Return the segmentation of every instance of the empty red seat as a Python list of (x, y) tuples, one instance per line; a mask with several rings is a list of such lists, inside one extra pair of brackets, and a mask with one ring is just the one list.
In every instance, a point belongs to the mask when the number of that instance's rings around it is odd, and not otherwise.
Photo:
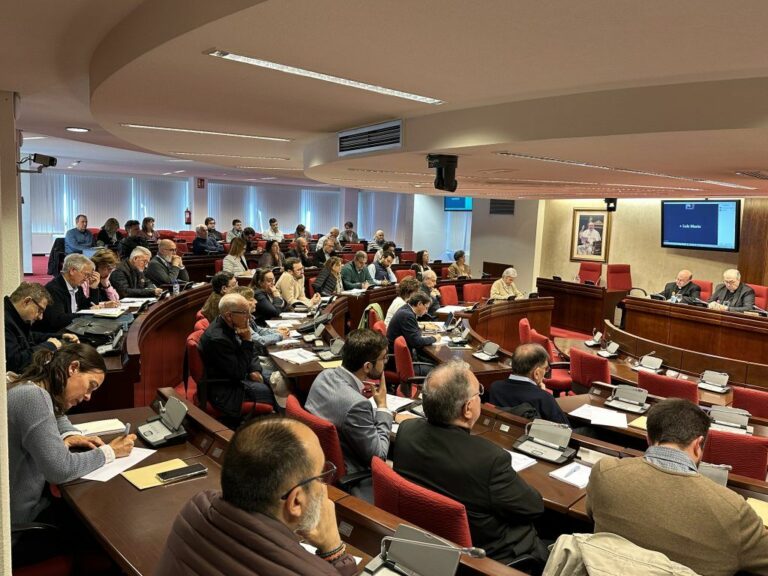
[(714, 430), (710, 430), (706, 440), (703, 458), (705, 462), (715, 464), (727, 464), (732, 466), (732, 473), (753, 478), (765, 482), (768, 463), (768, 438)]
[(396, 278), (398, 283), (402, 281), (405, 278), (410, 276), (415, 278), (416, 274), (415, 270), (396, 270), (395, 273)]
[(669, 376), (643, 371), (638, 371), (638, 386), (646, 390), (653, 395), (668, 398), (674, 397), (687, 399), (696, 404), (699, 403), (698, 385), (692, 381), (668, 377)]
[(597, 286), (600, 282), (602, 274), (602, 264), (593, 262), (581, 262), (578, 274), (581, 283), (591, 282)]
[(402, 250), (399, 256), (399, 262), (402, 264), (415, 262), (416, 256), (416, 251), (408, 251)]
[(697, 285), (701, 288), (700, 299), (704, 300), (708, 300), (712, 293), (713, 289), (713, 283), (710, 281), (693, 279), (692, 282)]
[(732, 407), (749, 411), (751, 415), (762, 418), (768, 418), (768, 392), (748, 388), (741, 386), (732, 386), (733, 398)]
[(161, 230), (157, 230), (158, 235), (160, 239), (168, 239), (172, 240), (177, 237), (177, 233), (175, 231), (171, 230), (163, 229), (159, 229)]
[(766, 309), (768, 305), (768, 287), (760, 285), (746, 283), (750, 287), (755, 291), (755, 305), (762, 309)]
[(484, 285), (480, 283), (468, 283), (463, 286), (463, 297), (464, 301), (469, 302), (476, 302), (482, 300), (483, 295), (484, 291)]
[(569, 353), (570, 355), (570, 374), (574, 385), (578, 385), (586, 389), (590, 388), (593, 382), (600, 382), (611, 383), (611, 378), (609, 361), (606, 359), (589, 352), (585, 352), (576, 348), (571, 348)]
[(527, 318), (522, 318), (519, 322), (518, 326), (520, 343), (522, 344), (531, 343), (531, 329), (530, 324)]
[(444, 306), (454, 305), (458, 305), (459, 303), (457, 292), (455, 285), (446, 285), (444, 286), (439, 286), (438, 289), (441, 295), (441, 304)]

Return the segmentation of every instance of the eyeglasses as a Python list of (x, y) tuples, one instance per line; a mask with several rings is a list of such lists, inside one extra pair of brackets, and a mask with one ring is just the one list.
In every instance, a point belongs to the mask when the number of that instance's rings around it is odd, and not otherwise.
[(249, 315), (250, 313), (250, 311), (237, 310), (234, 310), (230, 311), (230, 314), (242, 314)]
[(479, 383), (479, 388), (477, 393), (471, 395), (469, 399), (466, 401), (468, 402), (473, 399), (476, 395), (481, 397), (485, 394), (485, 390), (483, 385)]
[(30, 297), (30, 301), (34, 303), (36, 306), (38, 310), (38, 315), (41, 316), (44, 314), (45, 309), (46, 308), (41, 305), (33, 298)]
[(338, 468), (330, 461), (325, 461), (323, 468), (323, 472), (320, 474), (303, 480), (292, 487), (281, 496), (281, 500), (286, 500), (291, 492), (295, 489), (308, 484), (316, 480), (321, 482), (324, 484), (332, 484)]

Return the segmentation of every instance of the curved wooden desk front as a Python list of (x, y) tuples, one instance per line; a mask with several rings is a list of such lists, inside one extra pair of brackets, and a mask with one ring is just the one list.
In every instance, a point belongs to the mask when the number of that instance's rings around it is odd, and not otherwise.
[(550, 335), (551, 318), (554, 307), (554, 299), (550, 297), (540, 298), (496, 302), (490, 305), (482, 306), (467, 316), (473, 330), (481, 337), (496, 343), (506, 350), (513, 351), (520, 345), (519, 330), (518, 326), (521, 319), (527, 318), (532, 328), (536, 329), (542, 335)]

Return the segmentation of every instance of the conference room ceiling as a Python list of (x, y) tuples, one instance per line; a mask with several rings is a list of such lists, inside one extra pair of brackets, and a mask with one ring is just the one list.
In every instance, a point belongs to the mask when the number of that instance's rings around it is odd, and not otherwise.
[[(152, 154), (146, 165), (136, 156), (123, 164), (153, 174), (170, 158), (195, 160), (186, 164), (194, 174), (295, 183), (310, 180), (330, 185), (431, 194), (434, 175), (426, 166), (426, 153), (458, 154), (458, 194), (502, 198), (750, 196), (768, 194), (768, 181), (738, 173), (768, 171), (768, 40), (763, 29), (768, 17), (768, 2), (744, 0), (736, 7), (719, 1), (681, 0), (677, 2), (618, 0), (542, 1), (485, 0), (478, 2), (439, 0), (364, 2), (349, 0), (287, 0), (249, 1), (165, 0), (112, 2), (42, 0), (34, 15), (20, 6), (7, 8), (0, 29), (0, 89), (20, 91), (23, 98), (19, 127), (30, 132)], [(335, 132), (393, 119), (403, 119), (403, 149), (337, 158)], [(214, 49), (442, 100), (442, 105), (426, 104), (208, 56)], [(216, 135), (128, 128), (125, 123), (282, 138), (287, 142)], [(83, 125), (93, 131), (75, 137), (64, 132), (64, 126)]]

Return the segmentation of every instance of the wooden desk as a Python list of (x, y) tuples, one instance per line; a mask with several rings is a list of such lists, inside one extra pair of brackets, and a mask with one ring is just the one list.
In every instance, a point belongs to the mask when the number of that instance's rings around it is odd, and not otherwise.
[(555, 303), (553, 298), (536, 298), (511, 301), (495, 302), (490, 305), (483, 306), (468, 314), (469, 324), (477, 334), (483, 338), (498, 343), (503, 349), (514, 351), (520, 344), (519, 331), (518, 326), (521, 319), (527, 318), (531, 326), (541, 334), (550, 336), (551, 318)]
[(506, 379), (511, 372), (508, 354), (506, 358), (502, 357), (498, 361), (485, 362), (476, 358), (472, 355), (478, 344), (485, 340), (470, 337), (470, 343), (472, 349), (451, 348), (446, 345), (437, 343), (423, 348), (424, 354), (437, 364), (441, 364), (454, 360), (460, 360), (469, 364), (471, 370), (489, 392), (490, 384), (495, 381)]
[(637, 336), (672, 346), (698, 352), (723, 356), (748, 362), (768, 358), (768, 319), (750, 316), (741, 313), (723, 312), (682, 304), (677, 304), (641, 298), (628, 297), (625, 301), (625, 326), (627, 331)]
[(627, 294), (627, 290), (609, 290), (603, 287), (585, 285), (573, 282), (561, 281), (539, 277), (536, 284), (539, 297), (553, 297), (555, 301), (552, 316), (552, 324), (558, 327), (589, 334), (596, 328), (602, 327), (604, 319), (613, 320), (616, 306)]

